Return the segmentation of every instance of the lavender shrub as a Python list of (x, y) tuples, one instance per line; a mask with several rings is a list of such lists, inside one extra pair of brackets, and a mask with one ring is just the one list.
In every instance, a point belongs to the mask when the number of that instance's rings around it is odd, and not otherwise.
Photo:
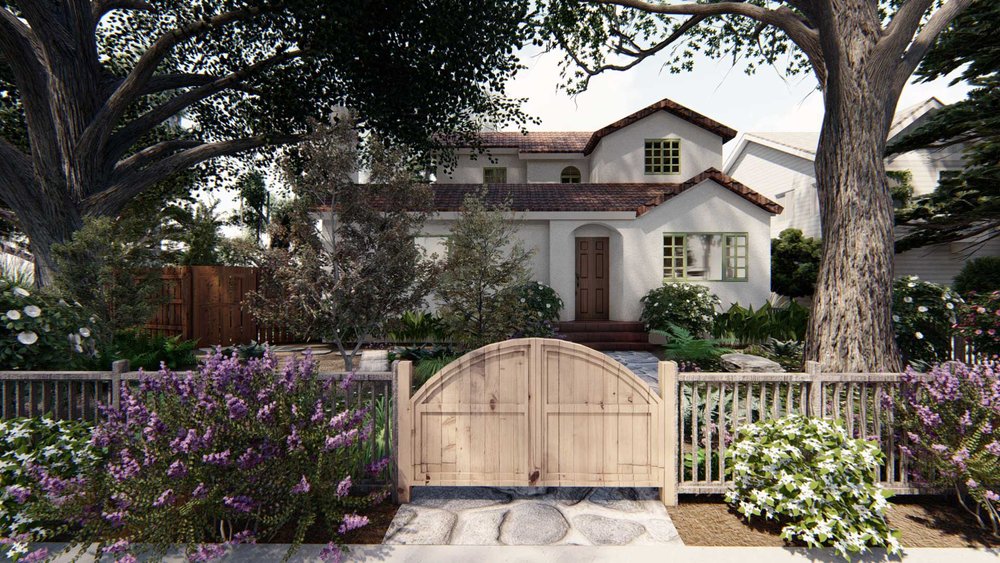
[[(280, 369), (271, 353), (245, 362), (218, 352), (203, 362), (198, 371), (177, 373), (166, 370), (143, 377), (137, 393), (123, 388), (120, 408), (107, 410), (105, 420), (94, 429), (94, 446), (109, 450), (107, 465), (72, 482), (54, 477), (40, 481), (51, 517), (65, 520), (77, 528), (72, 546), (82, 548), (94, 543), (112, 560), (130, 560), (139, 555), (162, 556), (171, 545), (184, 545), (189, 560), (200, 561), (223, 557), (231, 545), (271, 540), (292, 531), (291, 555), (315, 524), (335, 538), (324, 552), (329, 559), (339, 559), (341, 535), (367, 524), (363, 509), (385, 498), (384, 490), (361, 497), (351, 495), (351, 471), (362, 464), (361, 446), (372, 433), (372, 418), (368, 411), (346, 409), (333, 386), (349, 386), (315, 378), (315, 363), (307, 353), (303, 360), (291, 360)], [(369, 468), (378, 472), (384, 461)]]
[(933, 367), (925, 379), (910, 368), (903, 376), (903, 392), (896, 405), (897, 417), (906, 444), (901, 448), (912, 458), (916, 480), (931, 487), (954, 491), (963, 507), (984, 527), (1000, 537), (1000, 396), (1000, 363), (990, 362), (976, 365), (948, 362)]

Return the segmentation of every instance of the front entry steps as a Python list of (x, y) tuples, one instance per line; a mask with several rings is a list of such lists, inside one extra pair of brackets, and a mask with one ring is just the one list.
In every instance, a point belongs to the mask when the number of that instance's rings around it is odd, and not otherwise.
[(648, 335), (642, 322), (614, 321), (570, 321), (558, 323), (556, 328), (557, 332), (568, 340), (601, 351), (646, 351), (653, 352), (662, 347), (648, 342)]

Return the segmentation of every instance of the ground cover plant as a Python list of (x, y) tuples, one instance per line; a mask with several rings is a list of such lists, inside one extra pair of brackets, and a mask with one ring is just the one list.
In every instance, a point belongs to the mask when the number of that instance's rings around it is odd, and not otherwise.
[(1000, 364), (993, 362), (971, 365), (953, 362), (933, 366), (925, 379), (909, 368), (904, 375), (903, 394), (896, 405), (898, 423), (906, 441), (903, 449), (910, 455), (920, 481), (932, 487), (953, 492), (960, 503), (981, 527), (1000, 538)]
[(891, 555), (900, 553), (899, 535), (890, 529), (885, 518), (888, 494), (878, 485), (878, 472), (883, 456), (877, 444), (849, 437), (845, 429), (837, 422), (795, 415), (741, 426), (726, 455), (733, 468), (733, 487), (725, 496), (726, 500), (747, 518), (759, 517), (784, 523), (781, 537), (788, 541), (802, 541), (810, 547), (828, 546), (847, 559), (872, 547), (885, 547)]
[(787, 305), (779, 307), (768, 302), (755, 310), (753, 306), (745, 307), (735, 304), (725, 311), (715, 315), (712, 328), (713, 336), (745, 345), (763, 344), (772, 339), (784, 341), (803, 341), (808, 324), (809, 309), (791, 300)]
[(899, 348), (906, 362), (919, 368), (923, 368), (934, 362), (947, 360), (950, 356), (956, 316), (964, 300), (949, 288), (936, 284), (919, 280), (918, 276), (906, 276), (896, 280), (893, 285), (893, 310), (892, 319)]
[(228, 545), (270, 540), (283, 531), (291, 530), (292, 553), (313, 525), (321, 526), (334, 538), (325, 555), (337, 556), (336, 538), (367, 523), (363, 510), (386, 495), (382, 490), (366, 496), (351, 496), (352, 480), (360, 478), (359, 470), (383, 471), (386, 461), (381, 459), (364, 469), (362, 445), (371, 437), (373, 421), (369, 409), (347, 409), (334, 391), (338, 385), (346, 389), (350, 382), (337, 383), (314, 377), (315, 364), (308, 354), (301, 360), (291, 359), (281, 368), (271, 354), (244, 362), (217, 352), (194, 371), (181, 374), (166, 370), (144, 377), (137, 392), (123, 388), (120, 409), (108, 409), (94, 431), (94, 446), (108, 449), (107, 464), (69, 480), (43, 474), (37, 486), (46, 498), (34, 513), (43, 519), (67, 522), (64, 529), (73, 531), (72, 549), (97, 544), (100, 552), (111, 557), (147, 555), (161, 556), (171, 544), (181, 544), (190, 559), (203, 560), (223, 556)]
[(668, 330), (671, 325), (676, 325), (697, 336), (707, 335), (711, 332), (713, 320), (721, 301), (704, 286), (682, 282), (678, 283), (670, 282), (652, 290), (641, 298), (642, 310), (640, 318), (648, 330)]
[(99, 464), (104, 452), (91, 444), (92, 424), (76, 421), (57, 421), (50, 418), (19, 418), (0, 422), (0, 543), (6, 556), (14, 561), (27, 560), (43, 556), (44, 552), (30, 551), (29, 543), (51, 540), (60, 523), (32, 517), (34, 506), (41, 500), (36, 485), (39, 476), (44, 475), (51, 479), (69, 480)]
[(691, 366), (696, 367), (698, 371), (722, 371), (721, 356), (735, 351), (724, 346), (723, 340), (708, 338), (703, 339), (697, 338), (688, 330), (678, 325), (670, 325), (666, 331), (654, 331), (663, 335), (667, 342), (663, 350), (665, 359), (678, 362), (684, 371), (693, 371), (685, 368)]

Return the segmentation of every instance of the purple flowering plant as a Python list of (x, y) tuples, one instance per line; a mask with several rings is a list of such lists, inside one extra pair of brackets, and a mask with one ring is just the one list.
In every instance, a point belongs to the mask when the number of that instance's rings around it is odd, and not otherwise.
[(308, 351), (303, 359), (291, 359), (281, 367), (269, 350), (260, 358), (243, 361), (218, 351), (193, 371), (177, 373), (166, 370), (144, 376), (137, 390), (123, 387), (120, 408), (106, 410), (105, 419), (94, 428), (93, 446), (109, 450), (105, 466), (85, 474), (79, 482), (44, 488), (52, 514), (78, 526), (72, 544), (80, 549), (93, 543), (112, 556), (162, 555), (170, 545), (183, 544), (190, 560), (209, 560), (224, 556), (228, 546), (291, 536), (290, 556), (312, 528), (324, 530), (334, 539), (330, 553), (338, 553), (341, 536), (365, 523), (364, 509), (385, 498), (385, 490), (365, 495), (351, 495), (351, 474), (366, 471), (363, 446), (371, 436), (373, 420), (368, 408), (346, 409), (342, 385), (316, 377), (316, 365)]
[(935, 365), (925, 377), (909, 368), (903, 377), (903, 390), (895, 406), (899, 429), (904, 445), (900, 447), (912, 460), (915, 481), (934, 488), (954, 491), (960, 503), (982, 527), (1000, 536), (1000, 412), (1000, 363), (992, 362), (970, 365), (954, 362)]
[(979, 354), (989, 356), (1000, 356), (1000, 291), (995, 291), (987, 294), (970, 294), (968, 301), (962, 308), (956, 327), (958, 334), (966, 339)]

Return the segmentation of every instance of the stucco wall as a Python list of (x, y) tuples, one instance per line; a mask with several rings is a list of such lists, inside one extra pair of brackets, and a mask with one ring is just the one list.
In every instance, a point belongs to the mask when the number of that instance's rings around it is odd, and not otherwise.
[(581, 182), (586, 183), (590, 182), (589, 165), (588, 159), (584, 158), (580, 159), (560, 159), (556, 160), (538, 159), (525, 160), (527, 183), (560, 183), (562, 170), (568, 166), (575, 166), (581, 172)]
[[(590, 176), (592, 182), (636, 182), (640, 183), (681, 182), (698, 174), (711, 167), (722, 169), (722, 138), (665, 111), (660, 111), (604, 137), (590, 156)], [(681, 169), (678, 175), (646, 175), (644, 171), (644, 140), (656, 138), (679, 138), (681, 142)]]
[(526, 183), (526, 170), (525, 163), (520, 160), (515, 150), (511, 149), (493, 149), (488, 153), (471, 155), (468, 151), (462, 151), (457, 155), (458, 161), (453, 171), (447, 172), (441, 170), (437, 171), (435, 178), (438, 183), (453, 183), (474, 184), (483, 183), (483, 167), (507, 167), (507, 183)]

